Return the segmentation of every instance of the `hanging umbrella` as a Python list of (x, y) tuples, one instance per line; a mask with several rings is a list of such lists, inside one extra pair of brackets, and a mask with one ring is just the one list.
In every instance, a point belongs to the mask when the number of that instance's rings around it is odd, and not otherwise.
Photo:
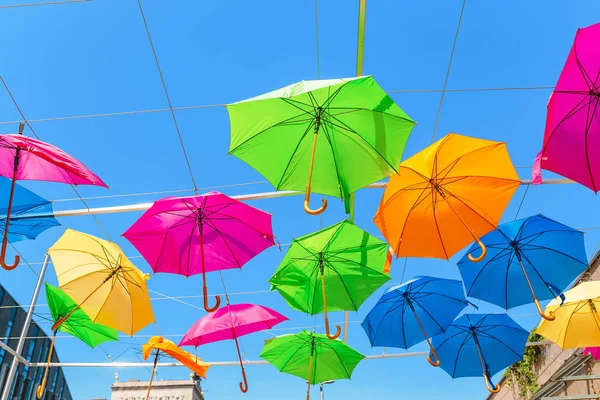
[(9, 234), (11, 215), (15, 191), (16, 180), (37, 180), (64, 183), (75, 185), (92, 185), (108, 187), (101, 179), (89, 170), (79, 161), (56, 147), (38, 140), (22, 136), (24, 125), (22, 122), (19, 127), (19, 134), (6, 134), (0, 135), (0, 175), (12, 179), (7, 209), (5, 217), (6, 221), (3, 236), (2, 247), (0, 253), (0, 267), (9, 270), (16, 268), (20, 260), (19, 255), (15, 256), (15, 262), (11, 265), (6, 264), (5, 257)]
[(304, 330), (297, 334), (282, 335), (266, 341), (260, 357), (272, 364), (280, 371), (305, 379), (308, 383), (307, 400), (310, 398), (310, 386), (316, 384), (332, 380), (345, 379), (350, 379), (353, 371), (357, 365), (365, 356), (361, 354), (340, 340), (330, 340), (327, 336)]
[(274, 240), (270, 214), (250, 206), (217, 192), (211, 192), (204, 195), (179, 198), (167, 198), (157, 201), (123, 234), (141, 253), (156, 273), (160, 272), (179, 274), (187, 277), (202, 273), (203, 281), (204, 307), (207, 312), (214, 312), (220, 305), (220, 297), (216, 295), (216, 305), (211, 308), (208, 304), (208, 293), (205, 274), (212, 271), (235, 268), (240, 268), (252, 258), (267, 248), (274, 245)]
[(102, 343), (109, 341), (118, 341), (118, 336), (116, 330), (100, 324), (94, 323), (86, 313), (78, 307), (76, 302), (60, 289), (49, 284), (46, 284), (46, 298), (54, 322), (71, 313), (71, 316), (60, 326), (55, 330), (52, 339), (45, 369), (42, 381), (37, 390), (37, 398), (40, 399), (44, 392), (51, 359), (57, 332), (59, 331), (73, 335), (88, 345), (93, 348)]
[(600, 114), (597, 110), (600, 103), (600, 49), (598, 45), (600, 38), (600, 23), (578, 30), (572, 47), (547, 107), (547, 114), (543, 145), (534, 165), (533, 174), (533, 181), (541, 184), (541, 169), (549, 170), (571, 179), (597, 192), (600, 190), (600, 164), (597, 150), (600, 145)]
[(496, 227), (509, 201), (521, 182), (512, 164), (504, 143), (489, 141), (451, 133), (402, 163), (397, 174), (391, 177), (388, 183), (374, 221), (392, 247), (396, 257), (431, 257), (448, 259), (475, 239), (481, 249), (481, 254), (476, 258), (470, 255), (472, 261), (481, 261), (486, 255), (485, 247), (479, 238)]
[(395, 173), (414, 123), (379, 86), (371, 76), (364, 77), (311, 81), (304, 81), (240, 102), (226, 105), (231, 123), (231, 132), (229, 153), (243, 160), (259, 172), (278, 190), (289, 190), (306, 191), (304, 209), (309, 214), (319, 214), (325, 210), (328, 202), (323, 198), (321, 209), (314, 210), (309, 207), (311, 191), (342, 198), (369, 184)]
[(600, 281), (589, 281), (580, 284), (564, 293), (565, 299), (564, 304), (558, 299), (551, 301), (545, 309), (546, 313), (553, 312), (556, 320), (550, 321), (542, 320), (536, 329), (536, 333), (555, 343), (563, 349), (600, 346)]
[(506, 314), (465, 314), (452, 323), (445, 333), (433, 338), (433, 346), (441, 362), (441, 368), (454, 378), (461, 377), (474, 377), (483, 375), (487, 389), (493, 393), (501, 391), (499, 385), (494, 385), (491, 380), (492, 376), (512, 364), (522, 359), (529, 333), (520, 326)]
[(469, 304), (465, 299), (461, 281), (431, 277), (419, 277), (403, 284), (388, 289), (374, 307), (367, 315), (362, 324), (372, 346), (387, 347), (396, 347), (405, 349), (426, 340), (435, 361), (428, 357), (429, 364), (438, 367), (440, 362), (431, 344), (429, 338), (444, 332), (463, 309)]
[(600, 360), (600, 347), (586, 347), (585, 349), (584, 347), (583, 354), (585, 355), (589, 355), (593, 357), (595, 361)]
[[(588, 266), (584, 242), (583, 233), (541, 215), (537, 215), (500, 225), (497, 230), (490, 232), (481, 239), (488, 249), (488, 258), (477, 266), (464, 257), (459, 261), (458, 266), (466, 287), (468, 296), (489, 302), (507, 309), (530, 303), (533, 299), (540, 314), (543, 318), (550, 320), (554, 319), (553, 314), (545, 315), (538, 300), (552, 299), (560, 295)], [(475, 250), (477, 246), (473, 245), (469, 251)]]
[[(36, 238), (40, 234), (46, 230), (60, 225), (53, 215), (52, 203), (29, 190), (15, 183), (14, 188), (13, 203), (10, 212), (9, 231), (7, 240), (12, 243), (25, 240), (31, 240)], [(5, 178), (0, 178), (0, 199), (9, 198), (12, 185), (11, 181)], [(8, 207), (0, 206), (0, 225), (0, 232), (4, 233), (6, 220), (9, 213)]]
[(171, 341), (160, 336), (154, 336), (148, 340), (148, 342), (142, 346), (142, 352), (144, 360), (147, 360), (154, 349), (155, 353), (155, 357), (147, 394), (147, 399), (149, 399), (150, 393), (158, 359), (161, 352), (171, 357), (180, 362), (187, 367), (193, 372), (203, 378), (206, 378), (206, 373), (209, 367), (209, 364), (204, 362), (198, 357), (191, 354), (183, 350)]
[(133, 265), (117, 244), (74, 230), (68, 229), (48, 250), (56, 272), (60, 288), (77, 302), (77, 307), (70, 313), (60, 318), (51, 329), (54, 331), (70, 318), (77, 309), (81, 308), (93, 321), (113, 328), (132, 336), (136, 332), (155, 321), (145, 280), (149, 279), (149, 275), (143, 273)]
[(337, 333), (331, 335), (327, 311), (356, 310), (373, 292), (390, 279), (389, 275), (383, 272), (387, 251), (387, 244), (362, 230), (351, 222), (347, 220), (294, 240), (282, 262), (269, 281), (274, 289), (278, 291), (292, 308), (313, 315), (323, 312), (327, 336), (333, 339), (338, 338), (341, 332), (340, 326), (336, 326)]
[(263, 330), (270, 329), (274, 326), (289, 319), (271, 309), (259, 305), (247, 304), (240, 304), (230, 305), (228, 304), (213, 313), (206, 315), (197, 321), (186, 333), (178, 346), (192, 346), (197, 347), (204, 344), (225, 340), (229, 340), (233, 339), (235, 342), (241, 369), (243, 379), (243, 383), (239, 383), (240, 389), (244, 393), (248, 391), (248, 384), (244, 368), (238, 341), (239, 337)]

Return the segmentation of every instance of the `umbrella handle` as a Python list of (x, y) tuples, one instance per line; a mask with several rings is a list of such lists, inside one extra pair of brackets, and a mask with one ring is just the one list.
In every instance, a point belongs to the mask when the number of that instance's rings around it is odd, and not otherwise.
[(19, 255), (15, 255), (15, 259), (13, 264), (12, 265), (6, 264), (5, 258), (6, 256), (6, 252), (8, 241), (7, 235), (7, 231), (5, 228), (5, 232), (4, 237), (2, 243), (2, 248), (0, 254), (0, 265), (3, 269), (8, 270), (12, 270), (16, 268), (19, 264), (20, 262), (20, 257)]
[(317, 142), (320, 119), (315, 123), (315, 130), (313, 142), (311, 158), (310, 162), (309, 173), (306, 188), (304, 204), (304, 211), (310, 215), (317, 215), (323, 213), (327, 207), (327, 201), (324, 197), (322, 200), (322, 206), (318, 209), (311, 209), (309, 205), (311, 192), (311, 185), (312, 179), (315, 154)]
[(427, 360), (433, 367), (439, 367), (440, 365), (440, 361), (434, 348), (430, 345), (430, 351), (436, 361), (434, 363), (432, 360), (430, 355), (428, 355)]
[(500, 385), (498, 384), (494, 385), (491, 381), (487, 374), (484, 374), (484, 378), (487, 389), (490, 393), (498, 393), (501, 389)]
[(206, 286), (203, 286), (204, 310), (211, 313), (217, 310), (220, 306), (221, 302), (220, 296), (218, 295), (215, 296), (216, 303), (214, 307), (209, 307), (208, 302), (208, 291)]
[(474, 257), (470, 254), (468, 254), (468, 259), (472, 262), (478, 262), (482, 261), (485, 257), (487, 253), (487, 248), (479, 238), (476, 238), (476, 242), (479, 246), (480, 247), (482, 252), (480, 256), (478, 257)]
[(338, 338), (341, 333), (341, 329), (339, 325), (336, 325), (336, 333), (333, 335), (331, 335), (329, 325), (329, 321), (327, 311), (327, 302), (325, 284), (325, 279), (323, 271), (321, 273), (321, 284), (323, 303), (323, 308), (324, 318), (325, 324), (326, 334), (328, 338), (333, 340)]
[(336, 333), (333, 335), (331, 335), (329, 326), (329, 322), (327, 318), (325, 320), (325, 324), (326, 334), (329, 339), (333, 340), (337, 339), (340, 335), (341, 333), (341, 329), (339, 325), (336, 325)]
[(239, 384), (240, 390), (244, 393), (246, 393), (248, 390), (248, 384), (246, 374), (244, 369), (242, 367), (242, 371), (243, 384), (241, 381)]
[(56, 336), (56, 331), (54, 331), (54, 333), (48, 355), (47, 361), (43, 378), (41, 383), (38, 387), (36, 393), (37, 399), (41, 399), (44, 393), (46, 385), (48, 373), (49, 371), (49, 366), (51, 359), (52, 354), (55, 340)]
[(555, 315), (554, 311), (549, 311), (548, 315), (545, 314), (537, 298), (535, 297), (534, 296), (534, 301), (537, 308), (538, 312), (542, 318), (548, 321), (552, 321), (555, 320)]
[[(13, 201), (16, 179), (17, 179), (19, 159), (19, 153), (18, 149), (15, 156), (14, 165), (14, 170), (12, 179), (11, 184), (11, 189), (9, 197), (8, 206), (6, 216), (6, 222), (4, 231), (3, 235), (2, 248), (0, 254), (0, 265), (3, 269), (7, 270), (11, 270), (15, 269), (18, 265), (20, 261), (20, 256), (16, 254), (14, 263), (12, 265), (8, 265), (5, 260), (7, 247), (8, 243), (8, 236), (10, 224), (11, 213)], [(22, 128), (20, 125), (20, 133), (22, 133)]]

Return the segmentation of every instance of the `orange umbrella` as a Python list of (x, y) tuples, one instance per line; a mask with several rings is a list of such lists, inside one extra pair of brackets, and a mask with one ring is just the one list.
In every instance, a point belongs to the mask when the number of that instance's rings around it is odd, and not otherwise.
[(468, 255), (472, 261), (481, 261), (487, 252), (479, 237), (495, 229), (508, 203), (521, 182), (513, 166), (504, 143), (478, 139), (451, 133), (402, 163), (397, 174), (390, 178), (374, 220), (393, 250), (397, 257), (427, 257), (448, 259), (475, 239), (482, 251), (477, 258)]
[(153, 367), (147, 395), (147, 399), (149, 397), (153, 379), (158, 359), (159, 353), (162, 352), (178, 361), (195, 373), (203, 378), (205, 378), (206, 373), (210, 365), (199, 358), (183, 350), (171, 341), (160, 336), (154, 336), (148, 340), (148, 342), (142, 346), (142, 352), (144, 360), (147, 360), (153, 350), (156, 350), (156, 354)]

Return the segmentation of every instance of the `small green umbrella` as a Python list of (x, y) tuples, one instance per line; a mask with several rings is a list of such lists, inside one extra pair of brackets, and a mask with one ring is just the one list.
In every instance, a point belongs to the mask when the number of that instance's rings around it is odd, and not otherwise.
[(42, 382), (38, 389), (38, 398), (41, 398), (44, 391), (50, 362), (56, 337), (58, 331), (70, 334), (78, 338), (93, 348), (104, 342), (118, 340), (118, 334), (116, 330), (93, 322), (90, 318), (82, 309), (78, 308), (77, 303), (72, 299), (62, 290), (49, 284), (46, 284), (46, 298), (52, 317), (55, 322), (61, 318), (69, 314), (73, 309), (77, 308), (65, 322), (54, 332), (48, 357), (46, 368)]
[(266, 341), (260, 357), (269, 362), (282, 372), (297, 376), (308, 381), (308, 390), (306, 399), (309, 400), (310, 394), (310, 385), (332, 380), (343, 379), (350, 379), (352, 372), (357, 365), (365, 356), (361, 354), (340, 340), (330, 340), (326, 335), (318, 334), (305, 330), (297, 334), (282, 335)]
[(304, 206), (306, 212), (313, 215), (323, 212), (328, 204), (324, 198), (321, 209), (313, 210), (309, 207), (311, 188), (317, 193), (342, 198), (369, 184), (393, 174), (399, 165), (408, 138), (415, 123), (383, 90), (370, 75), (356, 78), (304, 81), (246, 100), (226, 106), (230, 117), (231, 131), (229, 152), (252, 166), (279, 190), (289, 190), (306, 191)]
[(327, 311), (357, 310), (360, 306), (373, 292), (390, 279), (384, 268), (387, 252), (387, 244), (362, 230), (351, 222), (347, 220), (294, 240), (282, 262), (269, 281), (274, 289), (280, 293), (292, 308), (314, 315), (323, 312), (327, 336), (334, 340), (342, 332), (338, 325), (336, 335), (330, 335)]

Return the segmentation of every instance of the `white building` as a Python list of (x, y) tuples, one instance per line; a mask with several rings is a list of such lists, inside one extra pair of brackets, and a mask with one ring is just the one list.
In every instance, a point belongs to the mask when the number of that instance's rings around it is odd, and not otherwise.
[[(153, 382), (149, 400), (204, 400), (202, 391), (199, 380), (191, 380), (183, 380), (155, 381)], [(149, 381), (142, 382), (138, 380), (131, 380), (126, 382), (115, 382), (111, 387), (112, 391), (111, 400), (146, 400)]]

